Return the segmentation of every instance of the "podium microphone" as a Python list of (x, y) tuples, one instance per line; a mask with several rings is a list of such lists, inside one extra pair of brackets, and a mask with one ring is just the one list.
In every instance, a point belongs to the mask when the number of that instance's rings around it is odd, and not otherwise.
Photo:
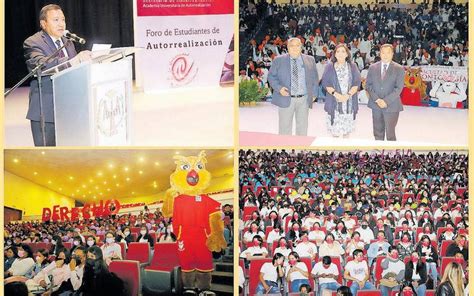
[(63, 36), (67, 38), (73, 40), (71, 41), (77, 42), (81, 44), (85, 44), (86, 42), (86, 40), (67, 30), (65, 30)]

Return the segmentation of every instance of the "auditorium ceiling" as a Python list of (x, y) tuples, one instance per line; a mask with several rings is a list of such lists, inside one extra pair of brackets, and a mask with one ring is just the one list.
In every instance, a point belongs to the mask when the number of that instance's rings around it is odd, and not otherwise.
[[(78, 150), (41, 150), (34, 150), (5, 150), (5, 171), (23, 178), (61, 194), (83, 202), (98, 200), (108, 198), (123, 198), (137, 196), (150, 196), (164, 191), (169, 188), (169, 177), (176, 167), (172, 156), (179, 154), (186, 156), (198, 155), (201, 150), (123, 150), (119, 149), (105, 150), (98, 149)], [(214, 178), (225, 177), (233, 174), (233, 150), (206, 150), (208, 163), (207, 168)]]

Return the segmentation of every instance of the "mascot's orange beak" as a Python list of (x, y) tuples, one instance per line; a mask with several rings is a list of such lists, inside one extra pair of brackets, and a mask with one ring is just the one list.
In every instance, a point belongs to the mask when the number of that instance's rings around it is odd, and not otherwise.
[(192, 186), (196, 186), (199, 181), (199, 177), (198, 173), (194, 170), (191, 170), (187, 175), (186, 179), (188, 184)]
[(411, 84), (414, 84), (415, 80), (414, 76), (413, 78), (412, 76), (409, 80), (410, 85)]

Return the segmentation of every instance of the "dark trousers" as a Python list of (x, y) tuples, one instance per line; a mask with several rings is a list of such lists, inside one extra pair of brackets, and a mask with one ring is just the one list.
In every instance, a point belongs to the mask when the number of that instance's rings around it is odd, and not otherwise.
[(385, 112), (376, 109), (372, 109), (373, 129), (375, 140), (385, 140), (385, 136), (388, 141), (396, 141), (395, 128), (397, 124), (399, 116), (399, 112)]
[(55, 135), (55, 123), (47, 122), (45, 122), (45, 138), (46, 142), (47, 143), (43, 144), (43, 141), (41, 125), (40, 121), (30, 121), (31, 123), (31, 128), (35, 147), (36, 146), (56, 146)]

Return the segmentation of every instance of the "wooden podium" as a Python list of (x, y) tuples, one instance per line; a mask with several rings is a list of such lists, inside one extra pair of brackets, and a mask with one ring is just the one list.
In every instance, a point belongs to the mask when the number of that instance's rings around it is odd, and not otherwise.
[(107, 51), (107, 54), (99, 54), (90, 61), (76, 65), (60, 65), (47, 71), (52, 74), (56, 139), (57, 146), (122, 146), (131, 144), (131, 126), (132, 68), (132, 57), (126, 57), (134, 52), (134, 48), (118, 48)]

